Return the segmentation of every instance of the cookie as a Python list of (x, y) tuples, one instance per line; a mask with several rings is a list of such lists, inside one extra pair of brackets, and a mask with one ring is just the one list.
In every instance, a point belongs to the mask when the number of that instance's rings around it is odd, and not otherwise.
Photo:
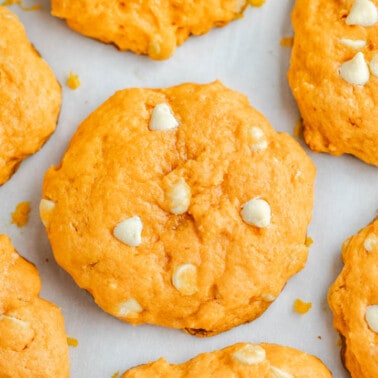
[(223, 26), (236, 19), (240, 18), (247, 5), (247, 0), (202, 0), (198, 1), (184, 0), (163, 1), (143, 0), (135, 2), (118, 0), (112, 3), (102, 0), (51, 0), (52, 15), (65, 19), (70, 28), (86, 36), (94, 38), (106, 43), (112, 43), (122, 50), (130, 50), (138, 54), (145, 54), (154, 59), (167, 59), (174, 53), (176, 46), (180, 46), (190, 35), (201, 35), (206, 33), (215, 26)]
[(377, 0), (348, 0), (344, 1), (332, 0), (304, 0), (296, 2), (292, 15), (292, 19), (295, 35), (288, 76), (289, 83), (303, 119), (304, 139), (313, 151), (326, 152), (333, 155), (351, 154), (369, 164), (378, 166), (378, 130), (376, 126), (378, 121), (378, 27)]
[(344, 266), (339, 276), (329, 289), (328, 298), (329, 305), (333, 313), (335, 329), (340, 333), (343, 343), (341, 355), (344, 364), (354, 378), (369, 378), (378, 376), (378, 363), (376, 351), (378, 344), (378, 292), (377, 288), (378, 272), (378, 218), (373, 222), (343, 243), (342, 254)]
[(212, 335), (253, 319), (260, 315), (279, 294), (288, 279), (303, 267), (307, 258), (306, 229), (311, 217), (313, 203), (314, 165), (298, 144), (289, 135), (276, 133), (265, 118), (250, 106), (246, 97), (225, 87), (219, 81), (206, 85), (186, 84), (164, 89), (128, 89), (117, 92), (83, 122), (74, 136), (60, 166), (50, 168), (45, 176), (40, 211), (57, 262), (72, 276), (79, 286), (89, 291), (99, 306), (112, 315), (132, 324), (148, 323), (183, 329), (199, 336)]
[(59, 308), (38, 296), (41, 288), (40, 279), (36, 268), (17, 254), (9, 239), (6, 235), (0, 235), (0, 376), (4, 378), (38, 377), (42, 378), (59, 377), (69, 377), (69, 368), (67, 339), (64, 329), (64, 320)]
[(29, 42), (23, 26), (15, 15), (5, 7), (0, 6), (0, 22), (1, 26), (0, 41), (0, 143), (2, 147), (0, 153), (0, 185), (7, 181), (17, 168), (23, 159), (39, 150), (51, 133), (55, 130), (61, 103), (61, 88), (48, 64), (44, 61)]
[(122, 378), (145, 378), (156, 376), (168, 378), (181, 377), (221, 377), (278, 378), (324, 378), (333, 376), (324, 364), (316, 357), (290, 347), (264, 343), (260, 344), (244, 343), (239, 343), (220, 350), (201, 354), (186, 362), (179, 364), (171, 364), (162, 358), (154, 362), (133, 368), (123, 374)]

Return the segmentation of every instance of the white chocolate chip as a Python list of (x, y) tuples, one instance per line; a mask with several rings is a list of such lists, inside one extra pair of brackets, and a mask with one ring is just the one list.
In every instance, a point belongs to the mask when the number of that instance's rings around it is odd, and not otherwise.
[(174, 272), (172, 276), (172, 284), (181, 294), (186, 295), (191, 295), (195, 294), (198, 290), (197, 281), (197, 268), (192, 264), (184, 264), (177, 267)]
[(250, 149), (253, 151), (263, 151), (267, 148), (268, 144), (264, 133), (260, 128), (256, 126), (252, 126), (248, 131), (249, 131), (249, 139)]
[(372, 305), (367, 307), (365, 315), (366, 316), (366, 320), (370, 329), (377, 333), (378, 333), (378, 305)]
[(378, 22), (378, 13), (377, 8), (373, 2), (369, 0), (355, 0), (355, 1), (351, 8), (350, 12), (345, 21), (347, 25), (355, 25), (364, 26), (364, 27), (373, 25)]
[(237, 351), (233, 353), (233, 358), (234, 358), (240, 362), (249, 365), (257, 364), (265, 361), (266, 359), (266, 353), (264, 349), (260, 346), (259, 345), (247, 344), (242, 347)]
[(378, 77), (378, 53), (375, 53), (370, 63), (370, 68), (371, 72), (374, 76)]
[(178, 122), (174, 116), (171, 107), (166, 103), (163, 103), (156, 105), (152, 112), (149, 126), (150, 130), (168, 130), (173, 129), (179, 126)]
[(352, 59), (343, 63), (340, 68), (340, 76), (349, 83), (359, 85), (363, 85), (367, 83), (370, 75), (368, 66), (365, 60), (364, 56), (362, 52), (358, 52)]
[(133, 298), (131, 298), (124, 302), (119, 305), (119, 309), (117, 315), (118, 316), (123, 317), (135, 315), (139, 313), (143, 310), (141, 306), (137, 300)]
[(294, 378), (294, 376), (276, 367), (272, 366), (270, 367), (271, 371), (275, 377), (280, 378)]
[(373, 252), (373, 250), (377, 250), (378, 252), (378, 237), (372, 233), (370, 233), (364, 242), (364, 247), (367, 252)]
[(114, 229), (113, 233), (116, 238), (122, 242), (130, 246), (135, 247), (141, 245), (141, 237), (143, 226), (141, 219), (137, 215), (132, 217), (128, 218), (118, 224)]
[(188, 185), (184, 179), (180, 179), (180, 180), (170, 187), (166, 194), (169, 204), (170, 212), (173, 214), (181, 214), (185, 213), (188, 209), (190, 204), (191, 194), (191, 189)]
[(271, 209), (269, 204), (264, 200), (259, 198), (255, 198), (242, 205), (241, 215), (244, 222), (248, 224), (253, 225), (260, 228), (264, 228), (270, 225), (271, 221)]
[(350, 47), (356, 49), (360, 49), (366, 46), (366, 41), (364, 40), (354, 40), (346, 38), (340, 38), (340, 43), (348, 47)]
[(55, 202), (46, 199), (42, 199), (40, 202), (39, 209), (40, 218), (44, 226), (47, 227), (49, 223), (50, 218), (52, 211), (55, 207)]
[(276, 296), (270, 293), (263, 293), (261, 296), (262, 300), (266, 301), (267, 302), (273, 302), (276, 298)]

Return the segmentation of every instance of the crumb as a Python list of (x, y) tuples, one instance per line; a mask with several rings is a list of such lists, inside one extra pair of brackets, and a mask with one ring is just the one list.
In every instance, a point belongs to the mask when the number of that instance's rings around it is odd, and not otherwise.
[(73, 90), (77, 89), (80, 85), (80, 80), (78, 75), (73, 73), (70, 70), (66, 83), (69, 88)]
[(312, 238), (310, 237), (306, 237), (305, 243), (306, 247), (310, 247), (314, 242)]
[(45, 260), (46, 263), (49, 263), (49, 259), (47, 257)]
[(284, 47), (292, 47), (293, 45), (293, 41), (294, 41), (293, 37), (283, 37), (280, 42), (280, 45)]
[(258, 7), (262, 6), (265, 2), (265, 0), (249, 0), (249, 4), (253, 6)]
[(77, 347), (79, 343), (77, 339), (69, 337), (67, 337), (67, 344), (71, 347)]
[(319, 338), (317, 339), (322, 340), (322, 337), (320, 335), (316, 337)]
[(294, 306), (293, 307), (295, 312), (296, 312), (299, 314), (304, 314), (308, 312), (311, 308), (312, 307), (312, 303), (310, 302), (303, 302), (302, 300), (298, 299), (297, 298), (294, 302)]
[(302, 119), (300, 119), (296, 122), (293, 133), (294, 137), (301, 139), (302, 139), (303, 135), (303, 126)]
[(119, 375), (119, 371), (118, 371), (114, 373), (111, 378), (117, 378)]
[(29, 11), (38, 10), (42, 8), (42, 6), (41, 4), (37, 4), (32, 6), (26, 6), (24, 5), (22, 0), (4, 0), (0, 5), (3, 6), (19, 5), (22, 10)]
[(28, 221), (29, 215), (29, 214), (31, 210), (30, 202), (24, 201), (26, 202), (21, 202), (17, 204), (15, 211), (11, 213), (12, 219), (11, 224), (15, 224), (19, 227), (21, 227), (25, 226)]

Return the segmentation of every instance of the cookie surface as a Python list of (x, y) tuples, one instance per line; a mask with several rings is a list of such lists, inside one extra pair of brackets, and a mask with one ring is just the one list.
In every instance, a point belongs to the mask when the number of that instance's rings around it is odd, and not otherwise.
[(239, 343), (220, 350), (201, 354), (190, 360), (181, 364), (170, 364), (162, 358), (154, 362), (133, 368), (123, 374), (122, 378), (140, 378), (156, 376), (168, 378), (181, 377), (222, 377), (277, 378), (277, 377), (286, 378), (324, 378), (332, 376), (326, 366), (317, 358), (304, 352), (288, 347), (271, 344), (265, 344)]
[(17, 254), (7, 236), (0, 234), (0, 376), (4, 378), (45, 377), (69, 377), (68, 347), (66, 335), (64, 329), (64, 321), (60, 311), (54, 304), (38, 297), (41, 287), (40, 279), (36, 268)]
[(28, 40), (24, 28), (16, 16), (4, 7), (0, 6), (0, 21), (1, 25), (0, 42), (0, 143), (2, 147), (0, 153), (0, 184), (6, 182), (14, 172), (22, 160), (29, 155), (38, 151), (49, 136), (55, 130), (61, 103), (61, 89), (53, 73), (47, 64), (39, 55)]
[(350, 372), (352, 377), (365, 378), (378, 376), (378, 363), (376, 350), (378, 345), (378, 292), (377, 288), (378, 272), (378, 217), (374, 222), (344, 242), (342, 250), (342, 254), (344, 265), (342, 271), (330, 288), (328, 295), (328, 301), (334, 317), (334, 326), (341, 335), (343, 341), (342, 358), (345, 366)]
[(344, 1), (334, 0), (327, 1), (319, 0), (302, 0), (296, 2), (292, 17), (295, 36), (288, 77), (289, 83), (303, 119), (305, 141), (313, 151), (326, 152), (334, 155), (351, 154), (370, 164), (378, 165), (378, 130), (376, 126), (378, 121), (378, 29), (377, 0), (348, 0)]
[(118, 0), (114, 2), (99, 0), (52, 0), (52, 14), (66, 20), (68, 25), (74, 30), (84, 35), (97, 39), (106, 43), (113, 43), (121, 50), (130, 50), (138, 54), (145, 54), (154, 59), (165, 59), (172, 55), (176, 47), (180, 45), (191, 35), (201, 35), (207, 33), (212, 27), (225, 25), (231, 21), (240, 17), (247, 4), (247, 0), (204, 0), (196, 1), (186, 0), (182, 1), (170, 0), (161, 1), (145, 0), (135, 2)]
[(133, 324), (149, 323), (184, 329), (199, 336), (212, 335), (253, 319), (260, 315), (278, 295), (289, 278), (303, 267), (307, 258), (306, 229), (311, 217), (313, 201), (314, 165), (297, 143), (289, 135), (276, 133), (264, 117), (250, 106), (246, 97), (216, 82), (208, 85), (185, 84), (167, 89), (130, 89), (117, 92), (82, 123), (73, 138), (60, 166), (50, 168), (45, 177), (40, 212), (57, 262), (70, 273), (79, 286), (89, 291), (99, 306), (111, 314)]

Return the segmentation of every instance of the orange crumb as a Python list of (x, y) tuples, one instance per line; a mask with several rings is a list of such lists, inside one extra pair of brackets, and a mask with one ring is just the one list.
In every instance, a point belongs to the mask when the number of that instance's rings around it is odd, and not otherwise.
[(78, 345), (79, 344), (77, 339), (69, 337), (67, 337), (67, 344), (72, 347), (77, 347)]
[(296, 138), (302, 138), (303, 134), (303, 128), (302, 119), (299, 119), (296, 123), (294, 128), (294, 132), (293, 133)]
[(69, 88), (73, 90), (77, 89), (80, 85), (80, 80), (78, 75), (73, 73), (70, 70), (66, 83)]
[(249, 4), (253, 6), (258, 7), (262, 6), (264, 4), (266, 0), (249, 0)]
[(19, 227), (22, 227), (28, 222), (29, 214), (31, 210), (30, 202), (24, 201), (26, 202), (20, 202), (16, 207), (15, 211), (11, 213), (12, 219), (11, 224), (15, 224)]
[(280, 45), (284, 47), (292, 47), (293, 45), (293, 41), (294, 41), (293, 37), (283, 37), (280, 42)]
[(38, 10), (42, 8), (42, 6), (41, 4), (37, 4), (32, 6), (26, 6), (24, 5), (22, 0), (4, 0), (0, 5), (5, 6), (15, 5), (19, 5), (23, 10), (28, 11)]
[(118, 371), (114, 373), (111, 378), (117, 378), (119, 375), (119, 371)]
[(294, 302), (294, 311), (300, 314), (304, 314), (308, 312), (311, 308), (312, 307), (312, 303), (310, 302), (306, 303), (299, 299), (296, 299)]
[(310, 237), (306, 237), (305, 243), (306, 247), (310, 247), (313, 243), (313, 239)]

